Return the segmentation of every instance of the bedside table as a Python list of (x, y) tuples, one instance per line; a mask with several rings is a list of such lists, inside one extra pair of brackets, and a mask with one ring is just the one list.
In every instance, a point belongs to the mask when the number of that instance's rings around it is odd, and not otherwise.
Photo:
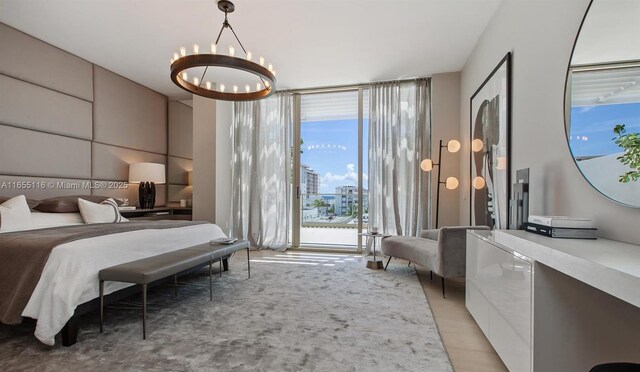
[(158, 207), (151, 209), (141, 209), (120, 211), (120, 214), (124, 217), (130, 220), (192, 220), (192, 208), (174, 207)]

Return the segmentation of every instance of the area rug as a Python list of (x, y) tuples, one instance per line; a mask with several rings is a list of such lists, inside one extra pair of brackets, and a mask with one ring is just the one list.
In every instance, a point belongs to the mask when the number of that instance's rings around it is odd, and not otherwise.
[(173, 285), (160, 285), (149, 290), (147, 340), (143, 340), (138, 296), (107, 308), (104, 334), (99, 333), (97, 313), (82, 317), (77, 344), (68, 348), (60, 346), (60, 339), (53, 348), (40, 344), (33, 335), (33, 325), (0, 326), (0, 370), (7, 371), (369, 371), (448, 371), (452, 369), (415, 270), (401, 261), (392, 262), (387, 271), (366, 269), (362, 258), (352, 255), (325, 255), (252, 252), (251, 279), (246, 278), (246, 256), (238, 254), (231, 259), (229, 272), (214, 278), (214, 299), (209, 303), (208, 272), (200, 271), (180, 278), (179, 298), (174, 298)]

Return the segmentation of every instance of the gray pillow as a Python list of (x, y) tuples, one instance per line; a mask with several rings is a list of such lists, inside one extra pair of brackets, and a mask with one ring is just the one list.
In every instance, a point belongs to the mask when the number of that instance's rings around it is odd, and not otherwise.
[[(72, 196), (57, 197), (41, 200), (39, 204), (34, 208), (36, 211), (48, 213), (75, 213), (80, 211), (78, 205), (78, 198), (80, 198), (95, 203), (100, 203), (110, 198), (106, 196), (84, 195), (78, 195)], [(120, 201), (115, 201), (120, 205), (123, 203)]]

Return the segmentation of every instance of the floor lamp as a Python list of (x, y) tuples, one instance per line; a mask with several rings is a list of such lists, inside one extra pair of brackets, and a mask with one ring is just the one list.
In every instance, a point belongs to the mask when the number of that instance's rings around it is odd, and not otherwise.
[(438, 163), (434, 163), (432, 159), (424, 159), (420, 165), (421, 169), (426, 172), (430, 172), (434, 166), (438, 166), (437, 181), (438, 179), (436, 202), (435, 228), (438, 228), (439, 214), (439, 209), (440, 187), (443, 183), (447, 189), (452, 190), (456, 189), (460, 183), (456, 177), (447, 177), (445, 181), (441, 181), (442, 148), (447, 148), (447, 151), (451, 153), (455, 153), (459, 151), (461, 147), (460, 141), (454, 140), (449, 140), (446, 145), (443, 145), (443, 140), (439, 140), (439, 146)]

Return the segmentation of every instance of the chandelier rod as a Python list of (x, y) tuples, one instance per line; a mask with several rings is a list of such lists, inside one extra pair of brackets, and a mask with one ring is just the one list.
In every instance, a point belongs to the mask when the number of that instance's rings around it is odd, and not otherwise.
[(198, 85), (198, 87), (201, 87), (204, 81), (204, 78), (209, 66), (205, 66), (205, 68)]
[(215, 44), (217, 46), (223, 31), (226, 26), (227, 28), (228, 23), (227, 18), (227, 14), (225, 11), (225, 21), (224, 21), (222, 26), (217, 37)]
[[(239, 39), (233, 28), (228, 20), (228, 12), (224, 11), (225, 15), (225, 19), (222, 26), (216, 39), (215, 45), (217, 46), (221, 37), (223, 30), (228, 27), (232, 32), (235, 38), (245, 54), (246, 57), (248, 54), (242, 43)], [(199, 82), (198, 87), (201, 87), (204, 81), (205, 76), (209, 66), (206, 66), (204, 71)], [(262, 77), (259, 77), (263, 84), (266, 88), (266, 83)]]
[(225, 19), (224, 21), (221, 29), (216, 40), (215, 45), (217, 46), (221, 36), (224, 29), (225, 28), (229, 28), (232, 32), (235, 38), (245, 54), (247, 56), (247, 52), (242, 43), (239, 39), (233, 28), (229, 22), (228, 19), (227, 15), (228, 15), (227, 11), (225, 11)]
[(245, 49), (243, 45), (237, 36), (232, 26), (228, 23), (227, 23), (229, 28), (232, 32), (234, 36), (238, 42), (245, 54), (246, 55), (247, 55), (247, 51)]
[[(223, 24), (223, 29), (225, 26), (227, 27), (231, 30), (238, 43), (241, 47), (245, 54), (245, 56), (249, 56), (243, 45), (239, 39), (230, 23), (228, 22), (227, 17), (227, 12), (225, 12), (225, 21)], [(259, 77), (262, 82), (262, 83), (266, 88), (266, 83), (262, 77)], [(218, 39), (221, 38), (219, 34)], [(218, 42), (216, 40), (216, 46)], [(220, 35), (223, 32), (221, 31)]]

